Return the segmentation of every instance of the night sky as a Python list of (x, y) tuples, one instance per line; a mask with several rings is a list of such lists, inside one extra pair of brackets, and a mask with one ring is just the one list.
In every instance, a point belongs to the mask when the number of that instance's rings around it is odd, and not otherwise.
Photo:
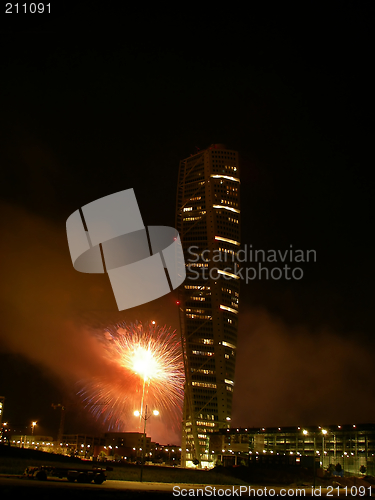
[[(66, 432), (98, 432), (104, 430), (83, 407), (76, 395), (78, 381), (109, 372), (93, 330), (121, 321), (150, 320), (179, 329), (174, 294), (139, 307), (119, 313), (107, 276), (82, 274), (73, 269), (66, 238), (65, 219), (80, 206), (115, 192), (133, 187), (146, 225), (174, 226), (178, 167), (180, 160), (214, 143), (224, 143), (241, 156), (241, 198), (242, 244), (257, 249), (286, 251), (290, 248), (316, 251), (317, 261), (301, 264), (305, 276), (300, 280), (257, 280), (241, 284), (238, 348), (232, 424), (238, 426), (318, 425), (375, 422), (373, 311), (374, 302), (372, 177), (373, 159), (372, 70), (373, 12), (366, 3), (341, 2), (339, 10), (249, 8), (248, 13), (238, 10), (122, 11), (107, 1), (107, 12), (69, 15), (68, 9), (49, 18), (1, 18), (1, 184), (0, 395), (6, 396), (4, 420), (21, 430), (37, 419), (39, 432), (57, 434), (59, 413), (51, 408), (52, 403), (67, 404)], [(180, 440), (179, 433), (160, 422), (147, 427), (153, 439), (166, 443)]]

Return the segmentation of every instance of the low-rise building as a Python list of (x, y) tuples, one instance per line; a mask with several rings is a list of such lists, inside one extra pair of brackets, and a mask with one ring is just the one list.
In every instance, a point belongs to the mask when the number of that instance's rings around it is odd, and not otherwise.
[(116, 458), (134, 461), (141, 460), (143, 455), (147, 461), (152, 455), (155, 444), (151, 442), (151, 438), (146, 436), (144, 440), (144, 433), (134, 432), (109, 432), (104, 434), (105, 443), (107, 452), (107, 455)]
[(314, 456), (319, 458), (321, 466), (325, 468), (332, 464), (340, 463), (343, 468), (349, 472), (358, 473), (360, 466), (365, 466), (368, 473), (375, 473), (375, 424), (351, 424), (349, 425), (339, 425), (300, 427), (246, 428), (240, 428), (222, 429), (210, 435), (210, 443), (209, 450), (214, 463), (221, 463), (225, 465), (237, 465), (257, 460), (257, 456), (274, 455), (295, 457), (296, 464), (301, 461), (300, 457), (309, 456)]
[(12, 434), (9, 440), (10, 445), (15, 447), (24, 448), (36, 449), (41, 451), (50, 452), (54, 452), (56, 444), (51, 436), (41, 435)]

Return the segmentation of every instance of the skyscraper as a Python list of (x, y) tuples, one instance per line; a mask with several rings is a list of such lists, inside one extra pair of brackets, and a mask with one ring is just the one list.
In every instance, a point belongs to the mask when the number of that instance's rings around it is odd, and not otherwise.
[(208, 434), (220, 428), (228, 427), (231, 417), (237, 340), (239, 293), (239, 277), (236, 273), (236, 258), (240, 243), (240, 187), (238, 153), (220, 144), (213, 144), (208, 148), (181, 161), (179, 169), (176, 218), (176, 226), (180, 235), (186, 262), (186, 280), (179, 290), (181, 336), (186, 376), (182, 432), (182, 465), (199, 461), (203, 466), (208, 459)]

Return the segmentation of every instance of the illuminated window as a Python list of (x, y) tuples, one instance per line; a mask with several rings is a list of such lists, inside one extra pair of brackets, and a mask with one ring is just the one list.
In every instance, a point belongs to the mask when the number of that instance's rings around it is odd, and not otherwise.
[(187, 319), (188, 318), (195, 319), (199, 319), (212, 320), (212, 317), (207, 315), (195, 314), (186, 314)]
[(240, 210), (239, 210), (235, 208), (223, 205), (213, 205), (213, 208), (219, 208), (219, 209), (223, 208), (223, 209), (231, 211), (236, 213), (240, 213)]
[(233, 313), (238, 314), (238, 311), (228, 306), (222, 305), (220, 305), (220, 309), (228, 311)]
[(211, 178), (224, 179), (236, 182), (240, 182), (240, 180), (241, 179), (226, 175), (214, 174), (213, 174), (212, 173)]
[(218, 269), (217, 272), (219, 274), (225, 275), (226, 276), (231, 277), (235, 279), (239, 279), (240, 277), (238, 275), (222, 270)]
[(213, 383), (198, 382), (194, 381), (191, 383), (192, 385), (193, 386), (208, 388), (217, 388), (217, 385)]
[(196, 421), (197, 425), (199, 425), (209, 427), (215, 427), (216, 424), (212, 422), (202, 421)]
[(199, 220), (202, 218), (199, 216), (195, 216), (197, 217), (187, 217), (183, 218), (183, 221), (194, 221)]
[(192, 372), (197, 373), (212, 375), (216, 374), (215, 373), (213, 370), (203, 369), (192, 369)]
[(235, 349), (236, 347), (235, 345), (225, 341), (223, 341), (222, 344), (223, 346), (228, 347), (232, 349)]
[(215, 240), (226, 242), (232, 244), (239, 246), (240, 246), (240, 242), (238, 242), (238, 241), (226, 238), (225, 237), (215, 236)]

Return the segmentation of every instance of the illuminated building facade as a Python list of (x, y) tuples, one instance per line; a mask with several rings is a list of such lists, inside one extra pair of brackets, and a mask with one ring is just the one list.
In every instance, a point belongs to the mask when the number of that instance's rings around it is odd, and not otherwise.
[(3, 414), (4, 408), (4, 404), (5, 398), (1, 396), (0, 397), (0, 429), (2, 426)]
[(125, 456), (134, 460), (140, 460), (142, 456), (142, 449), (145, 443), (146, 447), (144, 453), (146, 460), (150, 458), (150, 455), (154, 449), (156, 444), (151, 442), (151, 438), (146, 436), (144, 440), (144, 434), (137, 432), (110, 432), (103, 435), (105, 436), (107, 451), (109, 455), (116, 455)]
[(186, 280), (179, 290), (180, 324), (186, 378), (182, 432), (182, 465), (189, 465), (198, 461), (203, 465), (208, 465), (208, 435), (215, 430), (228, 426), (231, 418), (237, 339), (239, 295), (239, 277), (236, 273), (237, 266), (236, 259), (240, 243), (240, 186), (238, 153), (219, 144), (215, 144), (181, 161), (179, 169), (176, 218), (176, 227), (180, 235), (186, 263)]
[(225, 466), (239, 465), (243, 463), (278, 464), (286, 463), (303, 464), (303, 457), (315, 456), (321, 467), (326, 468), (331, 464), (335, 465), (339, 463), (345, 471), (354, 474), (358, 474), (361, 466), (366, 467), (367, 473), (371, 475), (375, 474), (375, 424), (350, 424), (346, 425), (337, 425), (306, 427), (244, 428), (221, 429), (210, 435), (209, 450), (213, 457)]
[(7, 431), (8, 431), (6, 422), (5, 421), (3, 425), (3, 419), (4, 405), (5, 397), (1, 396), (0, 397), (0, 443), (5, 443), (7, 439)]

